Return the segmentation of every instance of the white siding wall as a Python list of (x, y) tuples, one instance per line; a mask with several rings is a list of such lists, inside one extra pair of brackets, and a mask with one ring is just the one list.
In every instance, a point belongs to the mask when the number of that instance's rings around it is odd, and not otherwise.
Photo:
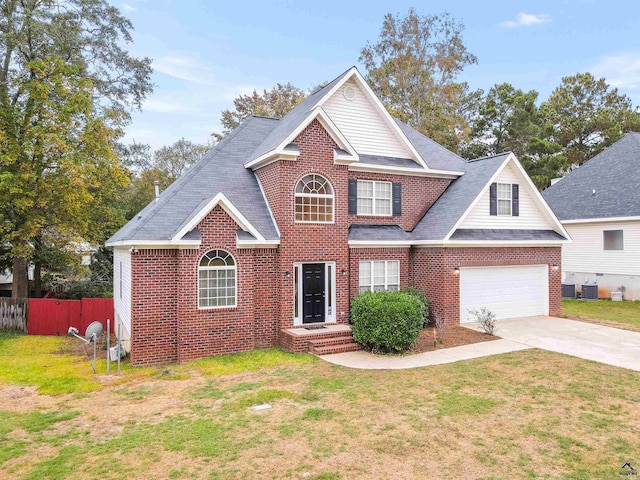
[(122, 324), (122, 332), (124, 339), (129, 339), (131, 334), (131, 255), (129, 251), (129, 247), (114, 247), (114, 306), (116, 321), (114, 326), (117, 334), (118, 321)]
[[(342, 133), (356, 150), (359, 154), (369, 154), (405, 158), (413, 158), (409, 150), (394, 133), (392, 129), (384, 119), (381, 112), (370, 100), (368, 95), (362, 91), (355, 81), (351, 80), (344, 84), (324, 103), (323, 108)], [(345, 98), (343, 90), (348, 87), (353, 88), (356, 93), (355, 98), (350, 101)]]
[(519, 183), (519, 216), (491, 216), (489, 207), (490, 195), (488, 186), (482, 194), (480, 200), (469, 213), (458, 228), (467, 229), (519, 229), (542, 230), (554, 229), (554, 225), (546, 213), (538, 207), (533, 195), (525, 182), (524, 178), (511, 161), (500, 174), (496, 182), (501, 183)]
[[(638, 221), (593, 223), (581, 224), (568, 224), (564, 226), (574, 242), (562, 246), (562, 262), (563, 272), (583, 272), (640, 276), (640, 220)], [(619, 251), (603, 250), (603, 230), (623, 230), (624, 250)]]

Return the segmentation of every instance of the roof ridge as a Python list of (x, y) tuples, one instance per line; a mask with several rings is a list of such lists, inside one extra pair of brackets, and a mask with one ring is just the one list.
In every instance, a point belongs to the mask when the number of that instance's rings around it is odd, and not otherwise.
[(486, 160), (493, 158), (510, 154), (514, 152), (509, 150), (509, 151), (502, 152), (497, 154), (494, 154), (476, 158), (475, 159), (465, 160), (469, 163)]

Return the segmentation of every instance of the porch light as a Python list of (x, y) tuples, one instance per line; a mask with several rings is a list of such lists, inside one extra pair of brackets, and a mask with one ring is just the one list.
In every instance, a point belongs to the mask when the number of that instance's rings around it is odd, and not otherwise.
[(341, 273), (344, 277), (347, 273), (345, 269), (342, 269), (341, 272)]
[(558, 270), (559, 268), (558, 264), (555, 264), (555, 262), (552, 266), (553, 270)]
[(285, 278), (290, 278), (291, 274), (290, 271), (286, 271), (284, 275), (285, 275)]
[(455, 266), (453, 270), (453, 274), (458, 275), (459, 275), (460, 271), (460, 270), (459, 266)]

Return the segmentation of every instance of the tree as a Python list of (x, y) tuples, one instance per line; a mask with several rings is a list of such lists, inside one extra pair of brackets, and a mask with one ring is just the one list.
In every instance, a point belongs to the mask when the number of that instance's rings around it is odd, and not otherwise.
[(511, 84), (505, 83), (493, 86), (479, 104), (477, 113), (473, 121), (470, 136), (470, 141), (463, 149), (463, 156), (470, 159), (510, 151), (514, 152), (518, 158), (524, 158), (527, 154), (527, 147), (532, 137), (539, 135), (541, 128), (542, 121), (537, 104), (538, 93), (533, 90), (526, 93), (519, 89), (514, 88)]
[(619, 94), (616, 88), (611, 88), (602, 77), (598, 80), (590, 73), (580, 73), (573, 76), (564, 77), (560, 86), (554, 90), (545, 107), (548, 122), (554, 127), (554, 139), (562, 148), (569, 167), (580, 165), (622, 137), (626, 132), (640, 130), (640, 114), (634, 111), (630, 100), (625, 94)]
[(130, 182), (126, 192), (121, 202), (121, 208), (127, 220), (132, 218), (150, 202), (152, 201), (155, 195), (154, 182), (158, 180), (160, 189), (164, 190), (205, 154), (211, 145), (197, 144), (183, 138), (168, 146), (163, 146), (152, 153), (149, 145), (134, 142), (130, 145), (119, 147), (121, 158), (124, 164), (129, 165)]
[(45, 230), (54, 232), (57, 238), (83, 238), (89, 241), (100, 241), (124, 220), (113, 201), (128, 183), (126, 173), (119, 164), (113, 148), (122, 128), (129, 120), (129, 108), (139, 106), (152, 89), (150, 59), (133, 57), (123, 47), (131, 41), (132, 24), (104, 0), (5, 0), (0, 3), (0, 224), (1, 244), (10, 245), (14, 279), (12, 296), (23, 297), (28, 295), (27, 266), (34, 253), (36, 241)]
[(261, 95), (254, 89), (251, 95), (241, 95), (234, 99), (234, 110), (223, 110), (221, 118), (221, 123), (224, 128), (221, 134), (217, 133), (212, 134), (218, 142), (240, 124), (241, 121), (251, 115), (256, 115), (279, 118), (284, 116), (307, 96), (306, 92), (296, 87), (289, 83), (283, 85), (279, 83), (274, 88), (268, 91), (264, 89)]
[(413, 9), (403, 18), (389, 14), (385, 15), (382, 29), (377, 44), (368, 43), (361, 51), (360, 59), (367, 71), (367, 80), (384, 104), (392, 114), (451, 150), (456, 151), (460, 142), (469, 132), (466, 115), (470, 103), (477, 97), (477, 92), (470, 92), (467, 84), (456, 81), (458, 74), (468, 65), (477, 63), (477, 58), (467, 51), (462, 39), (463, 25), (446, 12), (438, 15), (420, 15)]
[(153, 166), (161, 171), (166, 173), (167, 178), (172, 182), (180, 176), (192, 165), (203, 156), (206, 151), (210, 148), (209, 145), (197, 144), (183, 138), (168, 146), (164, 146), (154, 152), (154, 162)]

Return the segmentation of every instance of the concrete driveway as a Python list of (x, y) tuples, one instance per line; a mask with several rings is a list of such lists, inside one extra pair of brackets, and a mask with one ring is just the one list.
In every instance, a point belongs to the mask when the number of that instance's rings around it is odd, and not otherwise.
[[(531, 347), (548, 350), (633, 370), (640, 371), (640, 333), (589, 323), (554, 317), (538, 316), (496, 321), (495, 334), (499, 337)], [(474, 323), (468, 327), (477, 328)]]
[[(403, 369), (450, 363), (475, 358), (534, 348), (544, 349), (633, 370), (640, 371), (640, 333), (583, 322), (554, 317), (537, 316), (497, 321), (495, 334), (502, 339), (405, 356), (377, 355), (362, 351), (349, 352), (322, 356), (328, 362), (352, 368), (365, 369)], [(466, 324), (465, 327), (479, 330), (476, 324)]]

